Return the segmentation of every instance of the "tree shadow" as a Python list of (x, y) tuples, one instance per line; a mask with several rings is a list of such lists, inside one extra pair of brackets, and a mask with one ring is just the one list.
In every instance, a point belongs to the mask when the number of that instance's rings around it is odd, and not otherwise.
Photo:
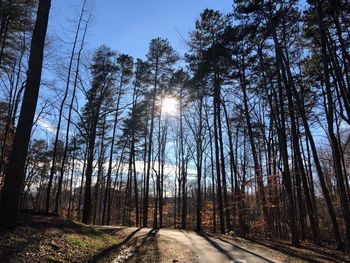
[(154, 251), (154, 255), (155, 261), (153, 262), (160, 262), (160, 251), (159, 247), (158, 242), (159, 235), (157, 235), (159, 230), (160, 229), (153, 229), (151, 233), (151, 236), (150, 236), (152, 243), (153, 241)]
[[(14, 262), (10, 260), (14, 257), (14, 256), (27, 250), (29, 246), (30, 247), (33, 248), (34, 251), (40, 248), (41, 237), (33, 237), (29, 239), (27, 239), (24, 241), (16, 241), (15, 243), (11, 243), (3, 245), (0, 246), (0, 262)], [(1, 238), (5, 238), (4, 237), (1, 232), (0, 234)]]
[(127, 227), (117, 227), (105, 228), (102, 227), (98, 229), (110, 235), (114, 235), (123, 230), (129, 228)]
[(198, 233), (198, 235), (205, 239), (208, 243), (209, 243), (216, 249), (221, 253), (225, 255), (225, 257), (229, 260), (233, 262), (235, 262), (235, 259), (224, 249), (215, 242), (209, 238), (206, 234), (202, 233)]
[[(308, 261), (309, 262), (319, 262), (319, 261), (301, 254), (297, 251), (291, 251), (291, 249), (282, 245), (278, 245), (276, 244), (272, 245), (266, 244), (265, 243), (254, 240), (248, 240), (256, 244), (258, 244), (272, 249), (280, 252), (287, 255), (288, 256)], [(240, 250), (244, 251), (253, 255), (269, 262), (273, 262), (255, 253), (237, 245), (225, 239), (206, 233), (207, 236), (215, 238), (221, 241), (231, 245)], [(324, 259), (327, 261), (331, 259), (324, 257), (323, 257), (318, 257)]]
[(264, 257), (253, 252), (243, 248), (226, 240), (222, 239), (206, 233), (197, 233), (212, 245), (212, 246), (218, 250), (223, 254), (230, 260), (234, 262), (235, 262), (235, 259), (230, 255), (228, 251), (224, 249), (216, 242), (212, 239), (210, 238), (215, 238), (232, 246), (237, 250), (239, 250), (254, 256), (264, 261), (264, 262), (268, 262), (272, 263), (274, 262)]
[[(309, 262), (319, 262), (319, 260), (315, 260), (315, 259), (301, 253), (303, 252), (299, 251), (296, 251), (292, 248), (284, 244), (270, 243), (261, 242), (256, 240), (250, 240), (251, 242), (267, 247), (285, 254), (292, 257), (305, 260)], [(320, 252), (318, 249), (317, 253), (320, 253), (317, 256), (318, 259), (321, 259), (326, 261), (335, 260), (334, 255), (331, 254), (324, 251)], [(303, 248), (309, 250), (309, 248), (301, 246), (301, 248)], [(339, 262), (343, 262), (343, 260), (339, 259), (338, 263)]]
[[(135, 262), (146, 262), (151, 263), (152, 262), (156, 263), (157, 262), (162, 262), (159, 260), (161, 260), (160, 256), (161, 256), (159, 247), (158, 242), (158, 229), (152, 229), (146, 234), (142, 235), (138, 237), (138, 241), (140, 241), (140, 243), (135, 245), (136, 248), (135, 248), (133, 256), (132, 256), (135, 260)], [(146, 261), (145, 260), (146, 257)]]
[[(55, 256), (55, 251), (58, 251), (67, 245), (65, 237), (70, 234), (84, 237), (89, 237), (93, 239), (102, 240), (106, 233), (101, 229), (96, 229), (96, 227), (86, 225), (74, 222), (70, 220), (54, 217), (45, 217), (27, 214), (22, 214), (17, 223), (9, 227), (0, 227), (0, 262), (23, 262), (32, 262), (43, 246), (54, 254), (45, 255), (48, 257)], [(88, 262), (94, 262), (100, 258), (117, 249), (131, 240), (132, 238), (140, 229), (137, 229), (131, 233), (120, 243), (109, 247), (96, 254), (89, 259), (89, 255), (85, 255)], [(122, 230), (121, 229), (108, 229), (113, 232)], [(27, 257), (28, 261), (23, 258)]]
[[(55, 217), (46, 217), (29, 214), (20, 214), (18, 221), (14, 224), (10, 226), (0, 226), (0, 262), (13, 262), (13, 260), (19, 260), (27, 254), (30, 254), (30, 257), (35, 257), (35, 253), (39, 251), (42, 244), (48, 234), (46, 233), (52, 229), (58, 229), (67, 233), (72, 233), (83, 234), (94, 237), (102, 235), (103, 233), (95, 230), (91, 227), (81, 225), (69, 220), (66, 220)], [(57, 245), (49, 243), (53, 250), (57, 249)], [(61, 236), (63, 234), (57, 233), (55, 235)]]
[(136, 234), (138, 232), (142, 229), (140, 227), (129, 234), (123, 241), (119, 243), (106, 248), (94, 255), (88, 260), (89, 263), (96, 262), (102, 259), (107, 257), (114, 252), (115, 252), (119, 249), (124, 245), (128, 243)]

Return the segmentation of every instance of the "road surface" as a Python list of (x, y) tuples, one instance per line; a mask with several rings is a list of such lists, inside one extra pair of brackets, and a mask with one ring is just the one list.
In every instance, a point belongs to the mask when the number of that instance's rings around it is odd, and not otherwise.
[[(210, 235), (200, 235), (192, 231), (187, 231), (168, 229), (153, 230), (149, 228), (144, 228), (140, 229), (132, 227), (121, 228), (124, 233), (123, 235), (132, 233), (130, 236), (142, 238), (138, 243), (142, 243), (141, 241), (148, 236), (151, 235), (158, 240), (160, 237), (169, 238), (176, 241), (190, 249), (198, 259), (198, 263), (262, 263), (281, 262), (280, 260), (276, 259), (274, 255), (266, 251), (264, 251), (260, 248), (253, 248), (253, 249), (244, 247), (238, 242), (214, 237)], [(178, 253), (178, 249), (173, 247), (170, 251)], [(163, 242), (159, 242), (157, 246), (162, 246)], [(116, 260), (112, 262), (124, 262)], [(174, 262), (179, 262), (175, 260)]]
[(198, 235), (196, 232), (165, 229), (162, 229), (157, 232), (156, 236), (164, 236), (175, 239), (177, 241), (189, 247), (198, 257), (199, 263), (212, 263), (210, 262), (217, 263), (231, 262), (244, 263), (253, 263), (278, 262), (278, 261), (267, 257), (266, 255), (259, 255), (257, 252), (248, 250), (244, 248), (232, 241), (228, 241), (220, 239), (206, 235)]

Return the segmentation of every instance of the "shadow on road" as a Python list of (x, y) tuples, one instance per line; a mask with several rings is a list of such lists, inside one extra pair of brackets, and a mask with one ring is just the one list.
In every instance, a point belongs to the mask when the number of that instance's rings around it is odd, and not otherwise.
[(225, 255), (229, 260), (234, 262), (235, 260), (228, 252), (228, 251), (224, 249), (218, 244), (214, 241), (209, 238), (206, 234), (202, 233), (198, 233), (198, 235), (200, 235), (202, 237), (221, 253)]
[[(249, 240), (252, 242), (280, 252), (288, 256), (293, 257), (299, 259), (305, 260), (309, 262), (319, 262), (318, 260), (314, 260), (313, 258), (303, 255), (299, 254), (301, 253), (297, 251), (293, 252), (290, 248), (285, 246), (281, 244), (280, 245), (276, 244), (265, 244), (265, 243), (254, 240)], [(268, 261), (269, 262), (273, 262), (261, 256), (256, 254), (253, 252), (236, 245), (229, 241), (219, 237), (206, 233), (206, 235), (220, 240), (221, 241), (230, 244), (235, 247), (248, 253), (253, 254), (253, 255)], [(325, 260), (327, 261), (331, 259), (329, 258), (320, 256), (320, 258)]]
[[(319, 260), (316, 260), (308, 256), (304, 255), (302, 255), (300, 251), (293, 251), (292, 248), (289, 247), (282, 244), (268, 244), (254, 240), (252, 240), (252, 242), (269, 248), (280, 252), (287, 255), (291, 257), (295, 257), (296, 258), (305, 260), (309, 262), (319, 262)], [(329, 257), (318, 255), (318, 258), (327, 261), (334, 260), (334, 258), (332, 258), (332, 255)]]
[(135, 246), (136, 248), (133, 256), (136, 262), (161, 262), (161, 257), (159, 248), (158, 239), (157, 232), (158, 234), (158, 229), (152, 229), (147, 234), (139, 236), (137, 240), (141, 240), (141, 242)]
[(214, 236), (206, 233), (198, 233), (198, 234), (211, 244), (214, 247), (222, 253), (229, 259), (234, 262), (235, 260), (228, 252), (228, 251), (224, 249), (217, 243), (212, 239), (210, 238), (215, 238), (225, 243), (229, 244), (235, 248), (235, 249), (240, 250), (246, 253), (248, 253), (263, 260), (267, 262), (273, 263), (274, 262), (268, 259), (249, 250), (243, 248), (228, 241)]

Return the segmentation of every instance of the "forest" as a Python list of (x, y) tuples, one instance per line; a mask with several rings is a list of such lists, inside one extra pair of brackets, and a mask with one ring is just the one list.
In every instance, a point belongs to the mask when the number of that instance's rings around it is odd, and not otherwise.
[(182, 229), (239, 236), (283, 240), (296, 247), (306, 240), (315, 244), (330, 243), (342, 251), (350, 253), (350, 2), (343, 0), (233, 0), (231, 9), (223, 12), (207, 8), (194, 20), (193, 30), (184, 35), (185, 55), (174, 49), (168, 39), (161, 37), (150, 39), (144, 58), (136, 58), (105, 45), (96, 46), (92, 51), (85, 47), (94, 12), (89, 0), (81, 0), (77, 16), (72, 18), (70, 32), (62, 42), (69, 52), (59, 59), (52, 59), (55, 39), (47, 37), (51, 0), (0, 0), (0, 225), (13, 225), (23, 211), (65, 218), (91, 225), (127, 226)]

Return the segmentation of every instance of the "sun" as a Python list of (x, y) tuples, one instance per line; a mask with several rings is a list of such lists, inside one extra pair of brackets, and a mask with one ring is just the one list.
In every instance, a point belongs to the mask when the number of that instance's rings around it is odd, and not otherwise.
[(167, 97), (163, 100), (162, 105), (162, 112), (167, 115), (173, 116), (176, 115), (176, 114), (178, 110), (178, 101), (173, 97)]

